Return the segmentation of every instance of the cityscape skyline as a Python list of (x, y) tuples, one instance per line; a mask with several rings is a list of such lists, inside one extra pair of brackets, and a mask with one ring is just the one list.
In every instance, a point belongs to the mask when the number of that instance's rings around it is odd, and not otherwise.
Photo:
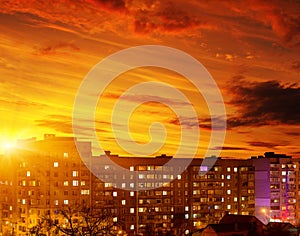
[[(280, 1), (264, 2), (256, 0), (238, 1), (214, 1), (204, 2), (193, 0), (188, 2), (180, 0), (168, 2), (156, 0), (143, 1), (133, 0), (81, 0), (77, 1), (65, 0), (57, 2), (47, 1), (19, 1), (1, 1), (0, 20), (0, 153), (18, 139), (24, 139), (35, 137), (41, 139), (44, 133), (56, 133), (62, 136), (73, 136), (72, 124), (73, 106), (79, 86), (88, 73), (98, 62), (123, 49), (144, 45), (163, 45), (178, 49), (189, 54), (205, 66), (214, 79), (220, 90), (223, 97), (227, 115), (227, 135), (223, 146), (214, 146), (213, 149), (222, 149), (220, 156), (239, 158), (274, 151), (300, 158), (300, 148), (298, 140), (300, 132), (299, 38), (300, 6), (299, 1)], [(196, 157), (204, 157), (211, 134), (211, 119), (218, 121), (218, 117), (211, 117), (210, 108), (204, 98), (189, 80), (176, 72), (161, 68), (144, 67), (131, 70), (118, 76), (99, 98), (99, 102), (96, 111), (96, 126), (98, 138), (104, 150), (110, 150), (121, 155), (129, 155), (115, 139), (115, 135), (111, 127), (111, 117), (114, 106), (123, 93), (136, 84), (144, 82), (163, 82), (182, 92), (190, 101), (198, 116), (201, 135)], [(172, 108), (186, 109), (187, 104), (175, 99), (168, 93), (153, 96), (133, 93), (123, 97), (126, 105), (124, 111), (135, 102), (149, 100), (136, 109), (130, 119), (129, 128), (132, 139), (139, 144), (145, 144), (153, 139), (149, 133), (149, 128), (153, 122), (161, 122), (165, 127), (167, 135), (165, 140), (158, 139), (154, 142), (163, 141), (163, 146), (152, 155), (164, 154), (174, 156), (179, 145), (189, 147), (189, 143), (180, 143), (181, 125), (188, 130), (198, 125), (186, 116), (181, 124)], [(125, 134), (119, 133), (118, 139), (128, 141)], [(120, 111), (119, 118), (123, 117), (124, 113)], [(160, 135), (154, 128), (153, 134)], [(181, 60), (182, 65), (189, 69)]]
[[(249, 223), (249, 219), (254, 216), (259, 220), (262, 226), (260, 235), (266, 235), (266, 226), (269, 222), (290, 223), (296, 226), (300, 224), (299, 208), (300, 204), (299, 194), (300, 188), (300, 159), (285, 155), (272, 152), (265, 153), (261, 156), (244, 159), (229, 159), (218, 158), (212, 169), (208, 170), (202, 159), (194, 159), (186, 169), (180, 165), (180, 159), (177, 160), (178, 165), (168, 165), (172, 157), (164, 155), (153, 157), (125, 157), (105, 152), (112, 162), (106, 161), (103, 155), (95, 157), (91, 156), (91, 143), (87, 142), (80, 143), (85, 150), (85, 157), (91, 161), (98, 160), (104, 160), (91, 172), (77, 150), (73, 138), (67, 137), (58, 137), (53, 134), (45, 134), (43, 140), (26, 140), (19, 149), (13, 149), (0, 158), (1, 165), (7, 166), (0, 174), (0, 232), (6, 235), (19, 235), (36, 234), (35, 228), (39, 227), (40, 232), (54, 235), (58, 226), (64, 228), (59, 234), (66, 234), (67, 230), (71, 230), (67, 218), (70, 211), (74, 212), (74, 217), (81, 222), (78, 214), (82, 214), (85, 209), (92, 209), (96, 212), (107, 212), (106, 218), (117, 235), (181, 235), (212, 227), (227, 215), (248, 216), (244, 219)], [(128, 176), (125, 172), (119, 174), (116, 170), (115, 163), (130, 171)], [(51, 220), (51, 228), (42, 224), (46, 219)], [(80, 231), (83, 223), (74, 226)], [(219, 227), (225, 229), (224, 225)]]

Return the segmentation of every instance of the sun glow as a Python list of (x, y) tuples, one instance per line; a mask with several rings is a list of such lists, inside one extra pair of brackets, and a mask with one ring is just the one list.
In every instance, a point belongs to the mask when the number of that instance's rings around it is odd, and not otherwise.
[(2, 140), (0, 143), (0, 153), (5, 153), (11, 151), (15, 148), (16, 148), (16, 142), (11, 140)]

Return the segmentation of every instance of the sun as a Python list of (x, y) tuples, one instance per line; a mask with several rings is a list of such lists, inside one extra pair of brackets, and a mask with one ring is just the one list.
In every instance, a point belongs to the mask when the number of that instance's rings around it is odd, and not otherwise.
[(9, 150), (14, 148), (15, 147), (15, 143), (11, 142), (5, 142), (3, 143), (3, 147), (5, 150)]
[(4, 141), (0, 142), (0, 153), (6, 153), (11, 151), (15, 149), (16, 147), (16, 143), (14, 141), (8, 140), (10, 141)]

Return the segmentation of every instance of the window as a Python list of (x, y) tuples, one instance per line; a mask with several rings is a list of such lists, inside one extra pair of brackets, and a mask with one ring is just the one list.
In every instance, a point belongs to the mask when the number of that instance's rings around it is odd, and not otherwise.
[(135, 209), (134, 208), (130, 208), (130, 213), (134, 213)]
[(132, 190), (130, 193), (130, 196), (134, 196), (134, 192)]
[(89, 190), (88, 189), (86, 190), (81, 190), (81, 195), (89, 195)]
[(185, 219), (189, 219), (189, 215), (187, 214), (185, 214)]
[(130, 230), (134, 230), (134, 225), (131, 225), (130, 228)]
[(72, 174), (73, 177), (78, 177), (78, 171), (73, 171)]
[(73, 186), (78, 186), (78, 180), (73, 180)]
[(189, 211), (189, 207), (187, 206), (185, 206), (185, 211)]
[(26, 176), (29, 177), (30, 177), (31, 174), (30, 171), (27, 171)]
[(58, 166), (58, 162), (54, 162), (53, 165), (53, 167), (57, 168)]
[(236, 167), (234, 167), (234, 172), (238, 172), (238, 168)]
[(230, 174), (229, 176), (228, 174), (226, 178), (228, 179), (226, 180), (228, 180), (232, 179), (231, 178)]
[(231, 168), (229, 167), (227, 167), (227, 172), (230, 172), (231, 170)]
[(181, 180), (181, 175), (177, 175), (177, 179), (180, 180)]
[(117, 191), (113, 192), (113, 196), (116, 197), (117, 197), (117, 192), (115, 192)]
[(227, 190), (227, 194), (231, 194), (231, 190)]
[(134, 166), (130, 166), (130, 171), (134, 171)]
[(69, 156), (67, 152), (64, 152), (63, 155), (64, 158), (68, 158), (68, 156)]
[(68, 200), (64, 200), (64, 205), (68, 205), (69, 201)]
[(64, 181), (63, 185), (66, 186), (68, 186), (68, 181)]
[(227, 205), (227, 209), (230, 210), (231, 209), (231, 205)]
[(238, 200), (238, 198), (236, 197), (234, 197), (234, 202), (237, 202)]
[(126, 200), (122, 200), (121, 204), (122, 202), (122, 205), (126, 205)]
[(81, 181), (81, 186), (85, 186), (86, 185), (85, 181)]
[(59, 205), (59, 201), (58, 200), (54, 200), (54, 205), (57, 205), (55, 206)]

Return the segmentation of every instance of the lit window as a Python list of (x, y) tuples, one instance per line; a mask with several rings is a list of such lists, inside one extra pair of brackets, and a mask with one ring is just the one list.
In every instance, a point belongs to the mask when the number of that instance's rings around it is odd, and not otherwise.
[(282, 182), (286, 182), (286, 179), (284, 178), (282, 178)]
[(187, 206), (185, 206), (185, 211), (189, 211), (189, 207)]
[(118, 218), (117, 217), (113, 217), (113, 222), (117, 222), (118, 220)]
[(139, 179), (144, 179), (145, 178), (145, 174), (139, 174)]
[(139, 210), (140, 214), (142, 212), (144, 212), (144, 208), (140, 207)]
[(134, 188), (134, 183), (130, 183), (130, 188)]
[(68, 181), (64, 181), (63, 185), (66, 186), (68, 186)]
[(122, 183), (121, 187), (124, 188), (126, 188), (126, 183)]
[(132, 190), (130, 193), (130, 196), (134, 196), (134, 192)]
[(130, 230), (134, 230), (134, 225), (131, 225), (130, 228)]
[(231, 170), (231, 168), (229, 167), (227, 167), (227, 172), (230, 172)]
[(104, 168), (106, 170), (107, 170), (111, 167), (109, 165), (105, 165)]
[(122, 205), (126, 205), (126, 200), (122, 200)]
[(68, 158), (68, 154), (69, 153), (65, 152), (63, 153), (63, 157)]
[(228, 174), (226, 178), (228, 179), (226, 180), (228, 180), (232, 179), (231, 178), (230, 174), (229, 176)]
[(231, 209), (231, 205), (227, 205), (227, 209), (230, 210)]
[(180, 180), (181, 180), (181, 175), (177, 175), (177, 179)]
[(30, 171), (27, 171), (26, 176), (29, 177), (30, 177), (31, 174)]
[(78, 186), (78, 180), (73, 180), (73, 186)]
[(134, 210), (134, 208), (130, 208), (130, 213), (134, 213), (135, 208)]
[(282, 175), (285, 176), (286, 175), (286, 171), (282, 171)]
[(227, 190), (227, 194), (231, 194), (231, 190)]
[(54, 205), (57, 205), (55, 206), (59, 205), (59, 201), (58, 200), (54, 200)]
[(89, 195), (89, 190), (88, 189), (86, 190), (81, 190), (81, 195)]
[(72, 174), (73, 177), (78, 177), (78, 171), (73, 171)]
[(68, 200), (64, 200), (64, 204), (67, 205), (68, 205), (69, 201)]
[(234, 202), (237, 202), (238, 200), (238, 198), (236, 197), (234, 197)]
[(134, 171), (134, 166), (130, 166), (130, 171)]
[(234, 167), (234, 172), (238, 172), (238, 168), (236, 167)]
[(185, 214), (185, 219), (189, 219), (189, 215), (187, 214)]
[(25, 205), (26, 203), (26, 199), (22, 199), (22, 204)]
[(167, 191), (163, 191), (163, 195), (166, 196), (167, 195)]
[(116, 197), (117, 196), (117, 192), (113, 192), (113, 196)]
[(220, 209), (220, 205), (214, 205), (214, 209), (216, 210)]
[(201, 170), (199, 171), (204, 172), (208, 171), (208, 167), (206, 166), (202, 166), (201, 164), (200, 169)]
[(85, 181), (81, 181), (81, 186), (85, 186), (86, 185)]
[(54, 168), (58, 167), (58, 162), (54, 162), (53, 165), (53, 167), (56, 167)]
[(224, 198), (223, 196), (221, 202), (224, 202)]
[(286, 168), (286, 165), (284, 164), (282, 164), (282, 168)]

